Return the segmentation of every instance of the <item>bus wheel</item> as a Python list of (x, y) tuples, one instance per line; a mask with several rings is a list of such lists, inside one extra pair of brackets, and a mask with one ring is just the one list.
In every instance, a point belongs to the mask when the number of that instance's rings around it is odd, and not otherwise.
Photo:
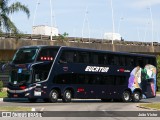
[(57, 90), (53, 89), (50, 93), (49, 97), (49, 101), (53, 103), (57, 102), (58, 98), (58, 94)]
[(131, 99), (131, 95), (129, 91), (124, 91), (122, 97), (122, 101), (125, 102), (129, 102)]
[(62, 98), (63, 102), (71, 102), (72, 94), (73, 93), (69, 90), (65, 90), (65, 91)]
[(38, 100), (35, 98), (28, 98), (28, 99), (30, 103), (34, 103)]
[(141, 98), (140, 93), (141, 92), (135, 91), (133, 94), (132, 101), (135, 102), (139, 102)]

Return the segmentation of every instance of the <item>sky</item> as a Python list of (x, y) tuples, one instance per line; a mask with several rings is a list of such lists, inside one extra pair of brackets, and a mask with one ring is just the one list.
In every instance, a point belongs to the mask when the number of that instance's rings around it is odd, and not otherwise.
[[(30, 10), (30, 15), (31, 13), (29, 20), (23, 12), (19, 12), (14, 14), (10, 16), (20, 31), (24, 33), (31, 34), (33, 25), (46, 25), (51, 26), (51, 17), (52, 19), (52, 26), (57, 27), (61, 35), (65, 32), (68, 33), (70, 37), (76, 37), (97, 38), (102, 39), (105, 32), (113, 32), (120, 33), (122, 37), (125, 41), (131, 41), (154, 42), (160, 42), (160, 0), (55, 0), (51, 0), (52, 5), (49, 0), (12, 0), (9, 4), (13, 2), (18, 1), (23, 4), (27, 5)], [(52, 7), (52, 14), (51, 16), (51, 5)], [(111, 1), (113, 2), (111, 7)], [(114, 22), (114, 27), (112, 26)], [(37, 10), (36, 8), (37, 5)], [(113, 7), (113, 12), (112, 10)], [(35, 13), (36, 10), (36, 15)]]

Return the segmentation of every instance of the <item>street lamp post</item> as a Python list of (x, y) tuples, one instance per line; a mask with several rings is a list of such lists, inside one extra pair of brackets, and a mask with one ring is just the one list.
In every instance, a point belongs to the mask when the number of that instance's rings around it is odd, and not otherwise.
[(50, 39), (52, 42), (52, 20), (53, 22), (52, 17), (52, 1), (50, 0), (50, 6), (51, 14), (50, 12), (51, 16), (51, 34)]
[(112, 45), (113, 43), (113, 35), (115, 31), (114, 16), (113, 5), (112, 0), (111, 0), (111, 4), (112, 16)]
[(152, 47), (153, 45), (153, 18), (151, 6), (149, 4), (149, 9), (148, 7), (150, 14), (151, 23), (152, 29)]
[(121, 22), (125, 19), (122, 17), (121, 17), (119, 21), (118, 28), (118, 33), (120, 33)]

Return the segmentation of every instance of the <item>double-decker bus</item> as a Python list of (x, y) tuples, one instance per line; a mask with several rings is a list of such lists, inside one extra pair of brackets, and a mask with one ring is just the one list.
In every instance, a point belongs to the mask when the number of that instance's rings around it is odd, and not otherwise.
[(46, 102), (57, 102), (58, 99), (62, 99), (64, 103), (65, 102), (71, 102), (71, 100), (75, 98), (84, 99), (100, 99), (103, 101), (120, 100), (126, 102), (132, 101), (137, 102), (144, 98), (150, 98), (156, 96), (156, 57), (152, 55), (137, 54), (133, 53), (117, 52), (107, 51), (88, 49), (60, 46), (27, 46), (21, 48), (17, 50), (10, 65), (11, 68), (10, 73), (10, 77), (8, 85), (8, 97), (23, 98), (28, 98), (30, 102), (36, 102), (37, 99), (42, 99)]

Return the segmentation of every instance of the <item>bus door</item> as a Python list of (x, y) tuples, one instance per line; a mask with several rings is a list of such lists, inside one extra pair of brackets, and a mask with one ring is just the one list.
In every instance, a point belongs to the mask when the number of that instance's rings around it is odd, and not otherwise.
[(42, 82), (41, 84), (41, 81), (43, 81), (47, 80), (50, 68), (52, 63), (44, 63), (42, 64), (38, 64), (33, 66), (32, 82), (33, 83), (36, 85), (35, 88), (33, 95), (36, 97), (44, 96), (43, 95), (43, 93), (46, 93), (47, 89), (47, 87), (46, 82)]

